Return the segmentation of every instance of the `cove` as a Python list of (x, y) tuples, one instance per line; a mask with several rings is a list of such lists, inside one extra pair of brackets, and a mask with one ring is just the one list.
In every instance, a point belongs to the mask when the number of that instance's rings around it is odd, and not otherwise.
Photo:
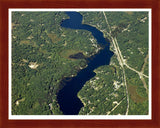
[(60, 108), (64, 115), (77, 115), (82, 107), (83, 107), (83, 103), (81, 101), (77, 96), (77, 94), (81, 89), (86, 82), (96, 75), (97, 74), (92, 71), (100, 66), (104, 65), (108, 65), (112, 56), (113, 56), (113, 52), (109, 50), (110, 46), (110, 43), (106, 41), (107, 40), (103, 37), (103, 33), (94, 27), (91, 26), (86, 24), (82, 24), (83, 17), (80, 13), (76, 12), (66, 12), (66, 14), (71, 18), (67, 19), (66, 19), (61, 22), (61, 26), (67, 28), (73, 29), (83, 29), (91, 32), (94, 37), (95, 38), (102, 48), (99, 52), (92, 56), (88, 58), (84, 58), (87, 60), (87, 67), (79, 71), (75, 77), (69, 77), (62, 80), (61, 83), (65, 86), (58, 92), (57, 97), (58, 104), (60, 105)]

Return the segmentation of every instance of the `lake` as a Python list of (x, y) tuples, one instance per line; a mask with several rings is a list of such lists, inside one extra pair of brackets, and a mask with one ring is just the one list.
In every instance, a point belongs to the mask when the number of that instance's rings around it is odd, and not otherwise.
[(99, 52), (92, 56), (88, 58), (85, 58), (87, 61), (88, 66), (78, 72), (77, 76), (70, 78), (66, 78), (61, 81), (62, 84), (63, 82), (64, 87), (58, 92), (57, 97), (58, 103), (60, 106), (60, 108), (64, 115), (78, 115), (78, 114), (80, 110), (83, 106), (83, 104), (79, 98), (78, 99), (77, 94), (81, 89), (87, 81), (88, 81), (96, 75), (97, 74), (92, 71), (100, 66), (104, 65), (108, 65), (112, 56), (113, 56), (113, 52), (109, 50), (110, 46), (110, 43), (106, 41), (106, 40), (103, 35), (103, 33), (96, 28), (86, 24), (82, 24), (83, 17), (80, 13), (76, 12), (66, 12), (66, 13), (70, 18), (71, 19), (66, 19), (61, 22), (61, 26), (67, 28), (73, 29), (73, 31), (80, 29), (86, 30), (91, 32), (95, 39), (97, 40), (98, 44), (103, 47)]

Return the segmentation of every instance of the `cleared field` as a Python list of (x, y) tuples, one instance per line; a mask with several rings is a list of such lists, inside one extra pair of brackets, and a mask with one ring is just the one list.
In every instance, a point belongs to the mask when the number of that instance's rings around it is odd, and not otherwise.
[(146, 100), (148, 99), (146, 98), (142, 97), (136, 93), (138, 92), (136, 91), (138, 86), (128, 85), (128, 88), (129, 94), (132, 100), (136, 103), (141, 103)]
[(52, 40), (52, 43), (56, 43), (62, 39), (58, 38), (56, 34), (52, 33), (48, 33), (48, 37)]
[(71, 49), (67, 49), (69, 50), (65, 50), (60, 53), (60, 56), (67, 59), (72, 59), (72, 60), (74, 59), (68, 57), (71, 55), (76, 54), (82, 52), (83, 54), (83, 51)]

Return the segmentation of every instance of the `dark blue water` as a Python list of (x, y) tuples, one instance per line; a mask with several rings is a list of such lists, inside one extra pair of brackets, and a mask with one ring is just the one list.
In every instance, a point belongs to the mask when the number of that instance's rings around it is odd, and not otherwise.
[(86, 58), (88, 63), (88, 66), (80, 71), (78, 72), (77, 76), (71, 78), (65, 79), (64, 78), (61, 82), (64, 86), (58, 93), (57, 98), (60, 108), (64, 115), (77, 115), (82, 107), (83, 107), (83, 104), (77, 96), (77, 94), (86, 82), (96, 75), (96, 74), (92, 71), (102, 65), (108, 65), (110, 61), (110, 58), (113, 56), (113, 52), (109, 50), (110, 45), (109, 41), (108, 43), (104, 37), (103, 38), (103, 33), (94, 27), (84, 24), (82, 24), (82, 20), (83, 18), (81, 14), (77, 12), (66, 12), (70, 19), (65, 19), (67, 20), (62, 21), (61, 26), (66, 28), (75, 29), (82, 29), (90, 31), (94, 37), (97, 41), (100, 46), (102, 46), (102, 50), (101, 50), (93, 56)]

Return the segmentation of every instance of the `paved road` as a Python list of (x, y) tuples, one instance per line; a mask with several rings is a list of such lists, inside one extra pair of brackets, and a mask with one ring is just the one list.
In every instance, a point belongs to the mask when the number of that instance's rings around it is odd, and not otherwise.
[[(126, 88), (126, 92), (127, 102), (127, 106), (126, 115), (128, 115), (129, 109), (129, 98), (127, 86), (125, 72), (123, 65), (124, 65), (123, 60), (123, 56), (122, 58), (121, 52), (118, 45), (116, 38), (113, 38), (111, 35), (111, 31), (110, 26), (108, 22), (107, 18), (104, 12), (103, 10), (103, 13), (105, 18), (106, 24), (107, 24), (109, 29), (109, 33), (107, 33), (108, 37), (109, 35), (111, 39), (115, 49), (115, 53), (117, 56), (117, 58), (121, 67), (122, 67), (123, 73), (124, 77), (123, 75), (124, 80), (124, 84)], [(114, 111), (114, 108), (113, 109)]]
[[(123, 75), (124, 80), (124, 84), (126, 88), (127, 101), (128, 105), (127, 106), (126, 115), (128, 115), (129, 107), (129, 99), (127, 86), (125, 73), (124, 66), (124, 65), (129, 69), (137, 73), (142, 81), (144, 85), (144, 87), (148, 93), (148, 91), (147, 86), (143, 77), (149, 78), (147, 75), (143, 74), (144, 67), (142, 67), (142, 71), (141, 72), (136, 70), (136, 69), (133, 68), (128, 65), (123, 58), (121, 51), (120, 51), (118, 43), (116, 37), (112, 37), (111, 33), (111, 29), (109, 23), (107, 19), (107, 17), (104, 12), (103, 10), (103, 12), (107, 26), (108, 26), (109, 32), (107, 32), (107, 35), (111, 38), (113, 45), (115, 49), (115, 53), (117, 56), (117, 58), (121, 67), (122, 67), (123, 73), (124, 77)], [(146, 57), (145, 60), (146, 62)]]

